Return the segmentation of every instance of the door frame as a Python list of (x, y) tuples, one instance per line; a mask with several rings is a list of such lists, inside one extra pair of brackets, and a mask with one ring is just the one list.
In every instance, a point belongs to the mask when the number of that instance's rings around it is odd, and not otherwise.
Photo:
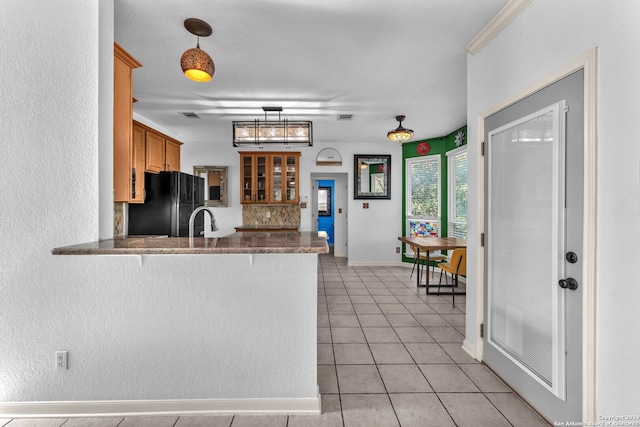
[[(321, 172), (311, 172), (310, 175), (311, 186), (319, 180), (334, 180), (334, 242), (333, 251), (335, 257), (348, 257), (348, 193), (349, 177), (347, 172), (331, 172), (327, 173)], [(311, 197), (317, 197), (312, 187), (311, 189)], [(312, 223), (314, 218), (310, 212)]]
[[(580, 69), (584, 69), (584, 130), (583, 225), (583, 278), (582, 335), (582, 376), (583, 388), (582, 421), (595, 421), (596, 415), (595, 395), (596, 315), (596, 254), (597, 180), (597, 48), (593, 48), (577, 59), (499, 103), (477, 117), (476, 149), (478, 150), (475, 179), (478, 184), (479, 196), (486, 193), (484, 158), (480, 152), (485, 135), (484, 122), (485, 118), (562, 79)], [(483, 360), (483, 341), (480, 335), (480, 325), (484, 323), (484, 250), (478, 239), (476, 263), (476, 329), (475, 333), (476, 345), (475, 352), (467, 342), (462, 346), (478, 360)], [(484, 233), (485, 215), (484, 196), (477, 198), (477, 221), (479, 233)]]

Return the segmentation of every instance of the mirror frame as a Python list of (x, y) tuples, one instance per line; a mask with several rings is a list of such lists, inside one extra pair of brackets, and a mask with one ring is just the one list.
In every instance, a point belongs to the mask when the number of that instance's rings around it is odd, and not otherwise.
[(211, 172), (216, 172), (220, 173), (221, 180), (220, 191), (220, 200), (205, 200), (203, 205), (210, 207), (228, 207), (228, 166), (193, 166), (193, 175), (200, 177), (202, 173), (203, 174), (207, 174)]
[[(332, 215), (332, 207), (331, 198), (332, 200), (331, 187), (329, 186), (320, 186), (319, 188), (318, 186), (318, 191), (323, 190), (327, 191), (327, 195), (326, 210), (322, 212), (318, 207), (318, 216), (322, 216), (331, 217)], [(318, 199), (319, 201), (319, 196)]]
[[(377, 155), (373, 154), (369, 155), (356, 154), (354, 157), (354, 199), (391, 199), (391, 155)], [(362, 179), (361, 172), (361, 166), (367, 164), (371, 164), (374, 163), (383, 163), (383, 178), (385, 182), (385, 192), (380, 194), (368, 192), (362, 192), (360, 184)]]

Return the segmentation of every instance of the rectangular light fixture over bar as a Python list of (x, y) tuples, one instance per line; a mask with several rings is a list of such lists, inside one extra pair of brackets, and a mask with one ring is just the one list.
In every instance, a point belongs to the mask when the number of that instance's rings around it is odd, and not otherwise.
[[(312, 121), (295, 121), (280, 118), (281, 107), (262, 107), (265, 114), (265, 120), (261, 121), (257, 119), (252, 121), (233, 121), (233, 147), (268, 145), (275, 145), (279, 144), (293, 146), (312, 146)], [(278, 120), (267, 120), (267, 112), (278, 112)]]

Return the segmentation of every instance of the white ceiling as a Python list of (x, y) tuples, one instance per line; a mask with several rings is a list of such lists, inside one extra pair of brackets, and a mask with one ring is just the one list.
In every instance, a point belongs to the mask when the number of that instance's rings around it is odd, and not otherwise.
[[(283, 106), (283, 117), (293, 120), (313, 120), (315, 142), (337, 143), (383, 141), (387, 131), (397, 126), (395, 115), (406, 115), (404, 126), (415, 131), (414, 139), (425, 139), (447, 134), (466, 123), (466, 46), (506, 4), (507, 0), (141, 0), (115, 0), (115, 40), (144, 65), (134, 71), (134, 112), (163, 127), (182, 141), (214, 141), (231, 145), (232, 120), (264, 119), (261, 106)], [(204, 20), (213, 27), (213, 36), (200, 39), (200, 47), (212, 56), (216, 69), (213, 79), (206, 83), (191, 82), (180, 70), (180, 57), (185, 50), (196, 46), (196, 37), (185, 29), (183, 21), (190, 16)], [(187, 119), (178, 112), (196, 112), (202, 119)], [(353, 114), (353, 121), (337, 121), (337, 114)]]

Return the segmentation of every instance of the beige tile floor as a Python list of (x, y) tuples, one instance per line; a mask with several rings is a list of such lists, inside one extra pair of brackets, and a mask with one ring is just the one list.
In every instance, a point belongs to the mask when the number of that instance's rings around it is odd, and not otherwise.
[(424, 288), (417, 290), (409, 269), (402, 267), (348, 267), (345, 259), (321, 254), (318, 275), (318, 379), (322, 400), (322, 416), (284, 415), (259, 416), (243, 415), (207, 416), (149, 416), (98, 418), (22, 419), (0, 419), (0, 426), (21, 427), (194, 427), (198, 426), (225, 427), (257, 426), (262, 427), (340, 426), (347, 427), (392, 427), (502, 426), (531, 427), (549, 425), (530, 409), (491, 372), (461, 349), (464, 332), (465, 296), (456, 297), (456, 308), (452, 307), (450, 297), (425, 295)]

